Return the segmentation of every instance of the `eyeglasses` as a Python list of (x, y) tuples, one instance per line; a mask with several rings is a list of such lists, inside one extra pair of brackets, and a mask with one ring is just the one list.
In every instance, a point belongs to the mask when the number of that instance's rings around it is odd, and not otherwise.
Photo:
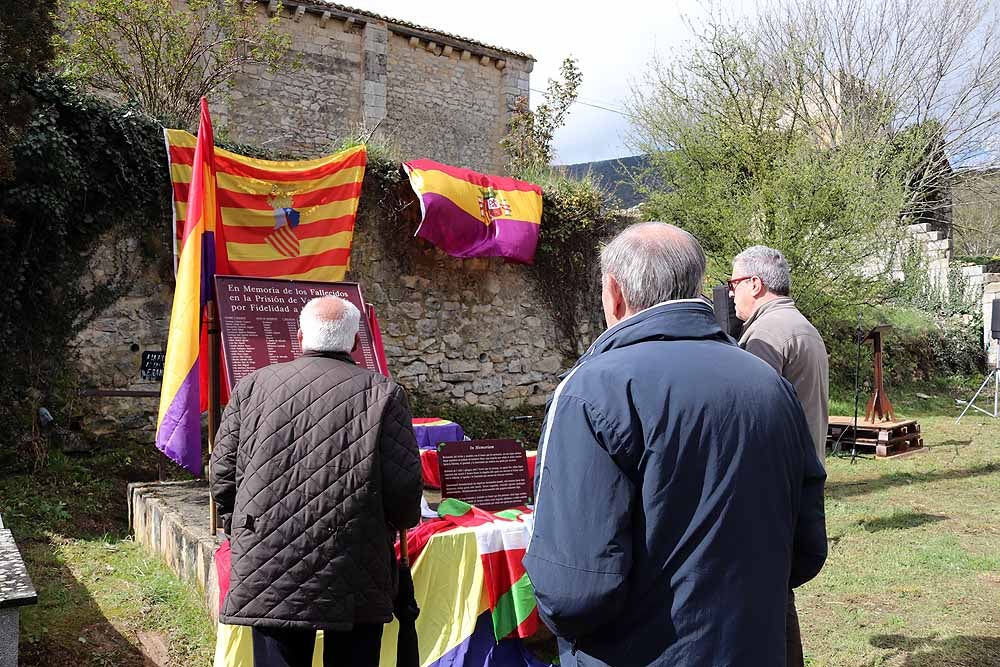
[(743, 281), (751, 279), (756, 276), (749, 275), (741, 277), (730, 279), (725, 281), (728, 286), (729, 292), (735, 292), (736, 287)]

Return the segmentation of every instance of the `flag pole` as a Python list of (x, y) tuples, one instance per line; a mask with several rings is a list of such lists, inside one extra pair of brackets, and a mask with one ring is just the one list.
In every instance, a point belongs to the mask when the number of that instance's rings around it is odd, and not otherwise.
[[(219, 372), (220, 368), (218, 351), (219, 337), (219, 331), (214, 300), (207, 300), (205, 314), (208, 336), (208, 363), (209, 367), (208, 398), (208, 450), (210, 458), (214, 448), (216, 435), (219, 426), (220, 398)], [(213, 537), (217, 536), (218, 526), (217, 508), (210, 490), (209, 497), (209, 512), (210, 532)]]

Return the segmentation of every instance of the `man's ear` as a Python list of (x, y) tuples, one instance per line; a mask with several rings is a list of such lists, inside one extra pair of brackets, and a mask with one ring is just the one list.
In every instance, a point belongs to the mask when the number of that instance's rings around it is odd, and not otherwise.
[(767, 292), (767, 287), (760, 278), (755, 276), (751, 279), (754, 298), (760, 298), (764, 296)]
[(611, 311), (617, 321), (623, 320), (626, 316), (627, 308), (622, 290), (620, 285), (614, 276), (609, 274), (606, 278), (609, 295), (611, 299)]
[(353, 346), (351, 350), (352, 353), (356, 351), (360, 346), (360, 332), (355, 335)]
[(302, 330), (298, 328), (297, 333), (297, 338), (300, 350), (302, 349), (303, 335)]

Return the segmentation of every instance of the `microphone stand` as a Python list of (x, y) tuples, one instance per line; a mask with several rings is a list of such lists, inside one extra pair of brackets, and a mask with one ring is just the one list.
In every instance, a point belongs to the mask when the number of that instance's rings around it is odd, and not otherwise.
[[(859, 453), (857, 447), (857, 432), (859, 405), (860, 389), (860, 377), (861, 351), (864, 340), (864, 332), (862, 328), (862, 316), (860, 312), (858, 316), (858, 322), (855, 331), (855, 343), (857, 348), (856, 355), (855, 380), (854, 403), (854, 415), (852, 435), (851, 464), (855, 463), (858, 458), (867, 458)], [(834, 446), (832, 454), (840, 456), (842, 451), (840, 445), (841, 440), (847, 431), (845, 430), (838, 439)]]

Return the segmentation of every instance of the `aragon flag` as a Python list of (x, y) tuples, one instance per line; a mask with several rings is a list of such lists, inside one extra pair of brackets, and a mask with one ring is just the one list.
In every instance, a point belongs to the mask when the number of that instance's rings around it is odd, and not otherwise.
[(199, 131), (191, 156), (189, 171), (189, 186), (184, 193), (187, 215), (182, 228), (182, 247), (178, 259), (176, 281), (169, 327), (156, 432), (156, 446), (170, 458), (196, 475), (200, 475), (202, 462), (201, 449), (200, 415), (205, 408), (208, 370), (200, 352), (207, 344), (207, 328), (202, 325), (202, 310), (213, 293), (213, 279), (216, 272), (227, 272), (225, 253), (216, 250), (223, 247), (224, 240), (219, 233), (212, 127), (206, 101), (202, 97)]
[(420, 158), (403, 164), (413, 189), (421, 202), (422, 222), (416, 233), (452, 256), (464, 258), (491, 256), (501, 256), (520, 263), (532, 264), (540, 230), (542, 210), (542, 189), (537, 185), (501, 176), (486, 175)]
[[(274, 161), (249, 158), (217, 147), (214, 154), (218, 183), (218, 199), (231, 274), (241, 276), (329, 281), (342, 281), (348, 268), (355, 220), (366, 164), (366, 148), (362, 145), (321, 158), (301, 161)], [(182, 230), (188, 214), (187, 204), (196, 138), (184, 131), (167, 129), (165, 133), (173, 186), (176, 239), (179, 245), (183, 242)]]

